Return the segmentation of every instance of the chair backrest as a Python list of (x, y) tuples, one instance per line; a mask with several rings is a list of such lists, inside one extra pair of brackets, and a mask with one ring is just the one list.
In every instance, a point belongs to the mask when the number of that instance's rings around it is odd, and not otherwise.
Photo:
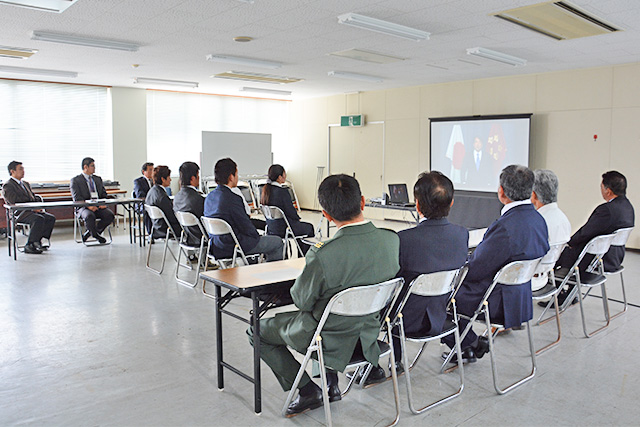
[(263, 214), (267, 220), (276, 220), (285, 218), (285, 216), (281, 209), (275, 206), (272, 206), (262, 205), (262, 210)]
[(605, 235), (597, 236), (590, 240), (584, 248), (582, 255), (587, 253), (595, 255), (600, 257), (604, 255), (608, 251), (615, 236), (614, 234), (609, 234)]
[(197, 226), (199, 225), (199, 221), (195, 215), (189, 212), (184, 212), (176, 211), (175, 214), (177, 219), (181, 226), (186, 227), (190, 227)]
[(425, 274), (422, 274), (413, 280), (410, 286), (410, 293), (422, 296), (438, 296), (448, 294), (452, 292), (456, 283), (456, 278), (460, 270), (456, 268), (456, 270), (443, 271)]
[(208, 234), (218, 236), (229, 234), (233, 234), (233, 231), (230, 225), (225, 221), (221, 219), (217, 218), (211, 218), (202, 216), (201, 219)]
[(352, 287), (344, 290), (335, 295), (329, 302), (325, 310), (325, 314), (335, 314), (343, 316), (363, 316), (379, 312), (386, 307), (397, 297), (397, 292), (404, 281), (400, 278), (396, 278), (378, 284)]
[(144, 205), (147, 213), (152, 220), (158, 220), (162, 219), (166, 221), (165, 215), (159, 207), (154, 206), (146, 204)]
[(563, 250), (566, 245), (566, 242), (561, 242), (559, 243), (554, 243), (550, 244), (550, 248), (546, 255), (542, 258), (536, 269), (535, 274), (541, 275), (553, 269)]
[(614, 237), (611, 242), (612, 247), (613, 246), (625, 246), (631, 233), (632, 232), (634, 227), (628, 227), (630, 228), (625, 228), (619, 229), (614, 232)]
[(530, 281), (532, 278), (542, 258), (542, 257), (536, 259), (530, 260), (514, 261), (506, 265), (499, 270), (494, 277), (494, 284), (499, 283), (505, 285), (519, 285)]

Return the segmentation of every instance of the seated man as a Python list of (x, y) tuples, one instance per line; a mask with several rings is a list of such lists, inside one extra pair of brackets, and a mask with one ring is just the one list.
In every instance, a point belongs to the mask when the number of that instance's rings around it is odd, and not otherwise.
[[(218, 161), (214, 167), (214, 177), (218, 186), (208, 194), (205, 201), (204, 216), (223, 219), (231, 226), (245, 255), (260, 254), (265, 253), (267, 261), (283, 260), (283, 240), (277, 236), (260, 236), (246, 213), (242, 197), (233, 192), (232, 188), (236, 187), (238, 182), (238, 171), (236, 163), (230, 157)], [(233, 254), (235, 244), (231, 235), (210, 236), (213, 240), (213, 255), (217, 258), (230, 258)]]
[[(469, 269), (466, 277), (459, 289), (456, 298), (458, 313), (472, 316), (492, 282), (495, 275), (501, 268), (513, 261), (537, 259), (545, 255), (549, 249), (547, 228), (544, 220), (531, 203), (530, 199), (534, 182), (534, 174), (529, 168), (518, 165), (510, 165), (503, 169), (500, 175), (498, 194), (499, 201), (504, 204), (500, 218), (490, 225), (481, 242), (471, 256), (468, 263)], [(531, 284), (528, 282), (520, 285), (497, 285), (488, 299), (489, 311), (492, 319), (501, 323), (506, 329), (518, 326), (532, 318), (533, 313)], [(471, 328), (462, 343), (463, 362), (468, 363), (474, 362), (488, 351), (488, 344), (486, 336), (479, 340)], [(442, 341), (450, 347), (454, 349), (454, 338), (450, 335)], [(462, 332), (468, 322), (462, 318), (458, 324)], [(455, 356), (450, 360), (457, 363)]]
[[(338, 292), (351, 287), (374, 284), (393, 278), (399, 270), (398, 257), (399, 239), (393, 231), (377, 228), (363, 217), (364, 200), (358, 182), (348, 175), (332, 175), (323, 180), (318, 190), (318, 196), (324, 217), (336, 224), (338, 230), (332, 239), (314, 246), (306, 253), (306, 266), (292, 287), (290, 292), (298, 311), (277, 314), (274, 318), (261, 319), (260, 336), (254, 338), (252, 328), (248, 330), (249, 340), (260, 339), (262, 358), (272, 370), (284, 390), (289, 391), (301, 366), (287, 349), (287, 345), (301, 353), (305, 353), (327, 303)], [(325, 364), (339, 371), (343, 371), (359, 343), (367, 360), (374, 364), (378, 362), (379, 350), (377, 339), (380, 327), (379, 314), (364, 317), (329, 316), (324, 328), (330, 332), (323, 334), (323, 344)], [(286, 415), (290, 417), (322, 405), (322, 391), (305, 372), (299, 384), (299, 395), (289, 406)], [(330, 370), (328, 377), (330, 401), (340, 400), (337, 373)]]
[[(542, 216), (545, 220), (547, 226), (550, 244), (554, 244), (567, 242), (570, 238), (571, 228), (570, 222), (566, 216), (559, 208), (557, 203), (558, 185), (558, 179), (554, 172), (547, 170), (538, 170), (534, 171), (535, 177), (531, 201), (536, 209)], [(532, 280), (532, 290), (535, 291), (544, 287), (547, 282), (547, 275), (536, 275)]]
[[(108, 196), (103, 184), (101, 177), (94, 175), (95, 171), (95, 160), (89, 157), (82, 159), (82, 173), (71, 179), (70, 184), (70, 189), (73, 201), (83, 201), (108, 198)], [(82, 236), (82, 240), (86, 241), (91, 235), (102, 244), (106, 243), (106, 239), (101, 234), (113, 221), (115, 216), (113, 212), (105, 206), (87, 206), (79, 209), (77, 213), (84, 221), (87, 230)]]
[[(199, 222), (204, 213), (204, 199), (203, 195), (198, 189), (199, 182), (200, 178), (199, 173), (199, 167), (196, 163), (188, 161), (183, 163), (179, 169), (181, 188), (174, 198), (173, 203), (173, 208), (175, 212), (188, 212), (194, 214)], [(202, 234), (199, 227), (195, 226), (185, 229), (188, 235), (187, 239), (189, 244), (194, 245), (198, 244), (201, 240)]]
[[(173, 209), (173, 203), (164, 188), (169, 186), (171, 182), (170, 169), (166, 166), (162, 165), (154, 168), (153, 178), (154, 186), (148, 191), (144, 204), (159, 207), (164, 214), (176, 238), (180, 238), (181, 228), (178, 222)], [(167, 224), (163, 219), (153, 220), (152, 238), (166, 238), (167, 232)]]
[[(142, 166), (141, 170), (142, 176), (135, 179), (134, 181), (133, 198), (145, 199), (148, 192), (153, 185), (152, 176), (153, 176), (154, 164), (149, 162), (145, 162)], [(144, 223), (148, 234), (150, 234), (152, 229), (152, 224), (150, 219), (144, 212), (144, 207), (141, 205), (139, 213), (144, 213)]]
[[(602, 197), (606, 202), (596, 207), (585, 224), (573, 235), (558, 261), (555, 267), (571, 268), (588, 242), (593, 238), (600, 235), (609, 234), (619, 229), (634, 226), (634, 208), (626, 197), (627, 181), (625, 176), (616, 171), (610, 171), (603, 174), (600, 188)], [(619, 268), (625, 255), (625, 246), (612, 246), (603, 258), (605, 271), (613, 271)], [(585, 271), (592, 260), (592, 256), (586, 255), (579, 267), (581, 271)], [(561, 291), (558, 296), (558, 301), (561, 305), (568, 296), (571, 289)], [(577, 297), (572, 303), (577, 303)]]
[[(39, 254), (48, 247), (43, 247), (41, 242), (42, 238), (50, 239), (53, 228), (56, 220), (55, 216), (45, 212), (41, 209), (21, 211), (17, 217), (17, 223), (27, 224), (31, 227), (27, 243), (24, 248), (24, 252), (28, 254)], [(23, 180), (24, 174), (24, 168), (21, 162), (13, 161), (8, 164), (8, 170), (11, 178), (5, 182), (2, 188), (3, 197), (8, 204), (35, 202), (39, 201), (35, 196), (28, 182)]]

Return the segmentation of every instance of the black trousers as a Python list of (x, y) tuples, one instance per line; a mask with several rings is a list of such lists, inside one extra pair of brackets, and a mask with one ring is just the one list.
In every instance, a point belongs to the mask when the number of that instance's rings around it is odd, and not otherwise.
[(77, 214), (84, 220), (87, 230), (95, 237), (103, 232), (114, 220), (114, 213), (109, 208), (99, 209), (94, 212), (86, 208), (81, 208)]
[(44, 212), (39, 212), (27, 211), (20, 215), (16, 222), (30, 225), (30, 235), (29, 233), (28, 243), (40, 242), (42, 238), (50, 239), (51, 235), (56, 219), (54, 215)]

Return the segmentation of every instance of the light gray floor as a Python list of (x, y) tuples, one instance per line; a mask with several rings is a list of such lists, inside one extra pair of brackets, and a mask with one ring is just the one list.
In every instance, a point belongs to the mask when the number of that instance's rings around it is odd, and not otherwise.
[[(1, 283), (0, 288), (0, 425), (116, 425), (120, 426), (229, 425), (318, 425), (324, 421), (321, 408), (289, 420), (279, 417), (285, 397), (269, 369), (263, 363), (263, 414), (253, 414), (252, 384), (229, 372), (225, 376), (225, 391), (216, 390), (213, 300), (203, 297), (199, 286), (194, 290), (178, 285), (173, 278), (174, 260), (161, 277), (144, 268), (146, 250), (129, 244), (128, 237), (120, 227), (111, 246), (88, 248), (74, 242), (68, 226), (55, 229), (52, 249), (43, 255), (20, 255), (17, 263), (7, 256), (7, 239), (0, 240)], [(608, 330), (590, 339), (583, 338), (578, 307), (562, 315), (563, 339), (559, 347), (538, 357), (538, 372), (534, 380), (505, 396), (497, 396), (493, 389), (488, 356), (465, 368), (466, 387), (461, 397), (418, 417), (408, 411), (404, 378), (400, 379), (402, 411), (400, 425), (638, 425), (640, 414), (638, 405), (640, 366), (637, 362), (640, 324), (640, 309), (634, 307), (612, 323)], [(367, 390), (354, 389), (343, 401), (331, 404), (335, 425), (363, 426), (388, 424), (393, 410), (391, 381)], [(457, 378), (457, 374), (437, 375), (436, 369), (442, 347), (434, 345), (413, 372), (414, 394), (423, 401), (448, 391)], [(497, 352), (506, 381), (527, 370), (525, 330), (497, 338)], [(251, 349), (245, 336), (246, 325), (225, 317), (224, 334), (226, 357), (245, 370), (251, 370)], [(637, 277), (640, 270), (640, 254), (627, 253), (625, 278), (630, 302), (640, 305)], [(554, 336), (553, 323), (533, 328), (538, 347)], [(603, 318), (601, 300), (590, 297), (586, 303), (594, 325)], [(612, 298), (620, 298), (618, 279), (612, 279), (609, 287)], [(247, 301), (235, 300), (233, 309), (246, 312), (249, 308)], [(390, 228), (405, 228), (402, 223), (386, 222)], [(305, 216), (316, 222), (318, 215), (305, 212)]]

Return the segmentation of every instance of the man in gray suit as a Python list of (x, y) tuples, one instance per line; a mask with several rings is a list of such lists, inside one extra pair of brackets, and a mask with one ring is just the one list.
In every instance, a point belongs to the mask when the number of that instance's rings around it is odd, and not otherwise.
[[(198, 186), (200, 178), (199, 173), (199, 166), (193, 162), (187, 161), (182, 164), (179, 169), (180, 181), (181, 188), (174, 198), (173, 205), (174, 212), (188, 212), (194, 214), (199, 221), (204, 214), (204, 198), (202, 193), (198, 190)], [(194, 245), (199, 243), (202, 236), (200, 229), (196, 226), (187, 228), (188, 238), (188, 243)]]
[[(100, 199), (104, 199), (108, 197), (107, 193), (104, 187), (101, 177), (94, 175), (95, 171), (95, 161), (92, 157), (87, 157), (82, 160), (82, 173), (71, 179), (70, 186), (73, 201), (82, 201)], [(84, 220), (87, 230), (82, 236), (84, 242), (92, 235), (101, 244), (106, 243), (106, 239), (100, 234), (114, 221), (114, 213), (105, 206), (89, 206), (78, 209), (77, 215)]]

